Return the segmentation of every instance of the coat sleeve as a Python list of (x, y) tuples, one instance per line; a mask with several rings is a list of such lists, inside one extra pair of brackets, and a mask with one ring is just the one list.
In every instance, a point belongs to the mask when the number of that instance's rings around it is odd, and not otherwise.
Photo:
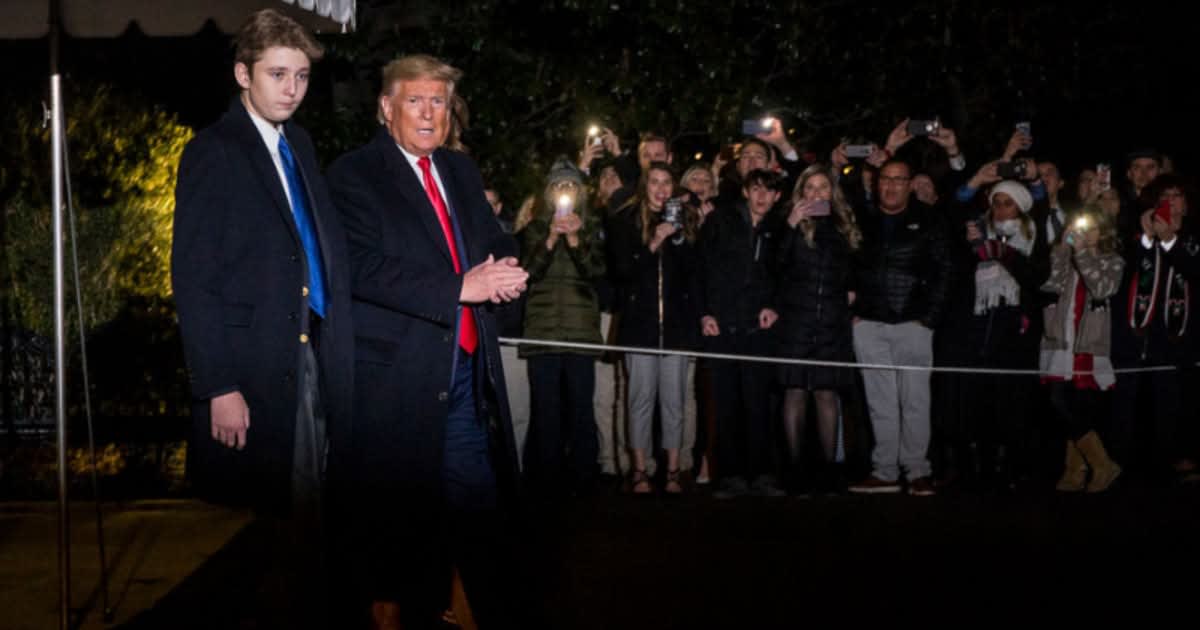
[(171, 274), (182, 339), (189, 369), (193, 396), (197, 399), (209, 399), (238, 389), (232, 352), (223, 324), (221, 288), (226, 275), (221, 263), (224, 232), (230, 211), (228, 160), (222, 145), (211, 137), (199, 138), (188, 145), (181, 160), (175, 194), (175, 207), (171, 261)]
[(931, 272), (929, 295), (929, 311), (924, 323), (931, 328), (936, 328), (940, 323), (947, 304), (954, 273), (954, 262), (951, 255), (949, 241), (949, 235), (945, 221), (936, 221), (932, 227), (930, 235), (930, 253), (933, 265)]
[(1098, 254), (1092, 247), (1075, 252), (1074, 261), (1085, 284), (1091, 299), (1105, 299), (1117, 293), (1125, 263), (1124, 259), (1118, 254)]
[[(547, 249), (545, 243), (549, 235), (549, 224), (540, 218), (530, 222), (521, 233), (521, 266), (530, 274), (529, 281), (532, 285), (543, 280), (553, 258), (553, 251)], [(559, 247), (557, 241), (555, 247)]]
[(408, 256), (385, 254), (380, 247), (384, 213), (389, 210), (368, 180), (367, 169), (349, 161), (338, 161), (330, 168), (328, 179), (331, 193), (346, 232), (350, 251), (352, 293), (356, 299), (450, 327), (454, 324), (464, 277), (443, 266)]
[(579, 232), (579, 243), (577, 247), (569, 247), (563, 238), (563, 243), (581, 279), (591, 282), (601, 279), (606, 274), (606, 260), (603, 241), (599, 237), (600, 226), (598, 220), (589, 218)]

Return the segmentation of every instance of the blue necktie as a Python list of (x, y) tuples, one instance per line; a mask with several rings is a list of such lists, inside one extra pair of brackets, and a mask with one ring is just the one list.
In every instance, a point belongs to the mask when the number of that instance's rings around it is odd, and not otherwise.
[(323, 267), (318, 239), (312, 215), (308, 207), (306, 190), (303, 183), (302, 177), (294, 156), (285, 138), (281, 133), (278, 148), (292, 203), (292, 210), (298, 232), (306, 253), (309, 275), (309, 300), (310, 308), (321, 317), (325, 318), (326, 308), (326, 298)]

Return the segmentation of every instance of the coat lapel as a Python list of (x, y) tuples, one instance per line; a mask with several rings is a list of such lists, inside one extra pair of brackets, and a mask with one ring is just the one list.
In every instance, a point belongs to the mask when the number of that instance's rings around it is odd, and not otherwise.
[(464, 271), (476, 262), (473, 257), (469, 235), (474, 233), (466, 210), (466, 205), (462, 203), (461, 188), (458, 184), (456, 174), (446, 157), (446, 149), (438, 149), (432, 157), (442, 181), (449, 211), (458, 226), (464, 251), (459, 253), (463, 257)]
[(386, 129), (381, 129), (375, 140), (377, 149), (383, 157), (389, 181), (403, 200), (401, 207), (411, 208), (416, 215), (416, 220), (423, 225), (428, 236), (450, 266), (454, 264), (440, 224), (422, 183)]
[(261, 136), (241, 102), (236, 100), (228, 114), (234, 121), (238, 139), (242, 143), (256, 174), (256, 178), (264, 188), (268, 196), (272, 199), (281, 219), (294, 239), (299, 243), (299, 235), (295, 225), (295, 221), (288, 203), (278, 171)]

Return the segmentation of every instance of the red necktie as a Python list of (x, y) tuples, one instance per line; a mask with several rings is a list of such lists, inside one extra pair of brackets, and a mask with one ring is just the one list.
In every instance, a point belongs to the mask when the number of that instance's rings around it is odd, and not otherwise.
[[(431, 204), (435, 210), (449, 249), (456, 273), (462, 273), (460, 261), (448, 211), (432, 173), (430, 160), (427, 156), (418, 158), (418, 164), (422, 170), (425, 190)], [(459, 330), (459, 344), (462, 349), (469, 354), (473, 354), (476, 348), (478, 340), (476, 327), (472, 309), (469, 305), (465, 305), (462, 311)]]

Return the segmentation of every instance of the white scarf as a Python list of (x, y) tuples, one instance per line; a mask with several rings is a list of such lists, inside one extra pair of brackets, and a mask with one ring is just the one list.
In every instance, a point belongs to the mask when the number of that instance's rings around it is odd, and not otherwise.
[[(1000, 261), (989, 260), (978, 263), (975, 274), (975, 298), (974, 313), (979, 316), (1003, 304), (1010, 306), (1020, 305), (1020, 285)], [(999, 240), (1016, 251), (1021, 255), (1027, 257), (1031, 254), (1034, 244), (1033, 239), (1025, 237), (1020, 227), (1021, 220), (1012, 220), (1017, 229), (1007, 230), (1010, 234), (1001, 236), (993, 225), (987, 225), (987, 240)]]

